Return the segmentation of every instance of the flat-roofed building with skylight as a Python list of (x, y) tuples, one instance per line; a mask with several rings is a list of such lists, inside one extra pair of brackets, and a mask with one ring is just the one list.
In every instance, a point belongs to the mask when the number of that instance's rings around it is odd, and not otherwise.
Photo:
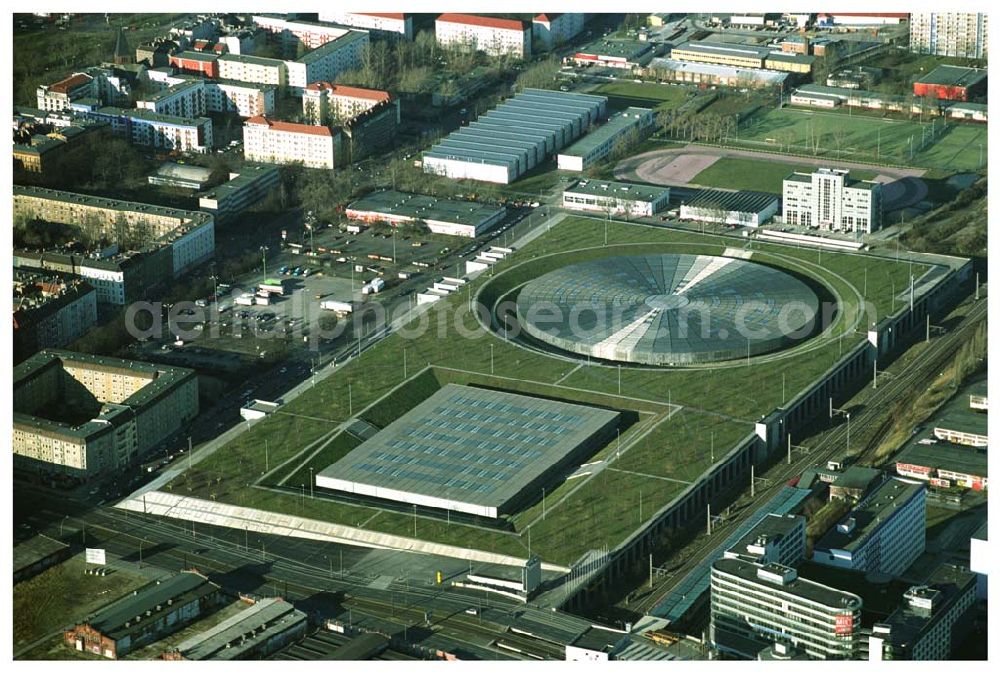
[(349, 204), (345, 212), (349, 219), (367, 222), (383, 222), (395, 225), (406, 223), (424, 223), (432, 233), (475, 238), (503, 219), (506, 213), (505, 208), (468, 201), (441, 199), (429, 196), (386, 190), (371, 193)]
[(698, 191), (680, 206), (680, 219), (685, 220), (718, 223), (736, 226), (758, 227), (766, 223), (778, 212), (779, 196), (768, 193), (752, 191), (733, 191), (717, 189), (706, 189)]
[(468, 513), (493, 519), (513, 512), (522, 505), (540, 497), (542, 488), (569, 464), (589, 456), (613, 436), (620, 417), (617, 411), (450, 383), (315, 476), (318, 487), (400, 503)]

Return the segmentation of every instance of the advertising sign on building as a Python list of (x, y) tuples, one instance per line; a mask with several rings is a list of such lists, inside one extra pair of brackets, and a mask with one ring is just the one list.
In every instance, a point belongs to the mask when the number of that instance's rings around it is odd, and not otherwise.
[(949, 488), (951, 484), (950, 480), (938, 478), (931, 478), (929, 483), (933, 486), (945, 488)]
[(853, 633), (853, 615), (849, 614), (836, 615), (835, 626), (835, 635), (848, 635)]
[(918, 474), (926, 476), (932, 473), (932, 468), (916, 465), (904, 463), (897, 463), (896, 468), (897, 472), (904, 473), (904, 472)]
[(98, 549), (86, 548), (86, 564), (106, 565), (106, 554), (105, 549)]

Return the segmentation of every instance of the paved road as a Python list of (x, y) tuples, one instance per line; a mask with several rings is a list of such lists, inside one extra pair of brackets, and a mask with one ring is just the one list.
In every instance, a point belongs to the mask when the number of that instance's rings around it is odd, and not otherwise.
[[(342, 572), (333, 551), (345, 552), (349, 564), (358, 565), (362, 560), (357, 549), (274, 536), (240, 541), (242, 534), (231, 529), (198, 525), (196, 529), (175, 521), (156, 519), (99, 507), (83, 518), (71, 517), (55, 526), (56, 521), (41, 514), (39, 519), (55, 537), (64, 529), (87, 533), (87, 546), (99, 545), (107, 550), (112, 565), (155, 566), (168, 571), (194, 566), (230, 591), (284, 596), (304, 610), (403, 635), (407, 630), (421, 645), (482, 659), (499, 658), (494, 643), (508, 635), (505, 622), (487, 622), (464, 611), (471, 607), (489, 610), (494, 617), (504, 618), (522, 605), (511, 599), (486, 595), (476, 591), (435, 585), (431, 574), (423, 584), (415, 584), (400, 576), (359, 572), (349, 567)], [(535, 650), (550, 655), (553, 648), (548, 642), (525, 638), (535, 646)], [(433, 627), (424, 626), (424, 611), (433, 611)]]

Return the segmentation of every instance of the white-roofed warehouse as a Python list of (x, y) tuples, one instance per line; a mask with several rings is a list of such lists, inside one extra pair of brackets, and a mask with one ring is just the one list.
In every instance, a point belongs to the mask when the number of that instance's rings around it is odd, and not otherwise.
[(510, 183), (580, 137), (590, 125), (605, 117), (607, 98), (602, 96), (534, 89), (528, 89), (515, 97), (503, 103), (473, 123), (454, 132), (426, 152), (423, 157), (423, 171), (458, 179), (472, 179), (505, 184)]

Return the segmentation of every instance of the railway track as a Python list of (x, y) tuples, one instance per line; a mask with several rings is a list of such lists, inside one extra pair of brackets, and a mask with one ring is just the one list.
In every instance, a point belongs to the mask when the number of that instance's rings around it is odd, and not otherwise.
[[(925, 385), (936, 376), (987, 315), (987, 299), (983, 298), (975, 303), (960, 324), (951, 332), (935, 339), (919, 361), (894, 377), (883, 382), (865, 404), (864, 409), (851, 418), (855, 426), (878, 425), (879, 430), (868, 445), (877, 444), (887, 433), (892, 422), (879, 420), (891, 407), (891, 403)], [(764, 477), (770, 481), (770, 485), (756, 492), (752, 502), (741, 506), (741, 511), (749, 514), (772, 498), (787, 482), (807, 468), (824, 462), (847, 451), (847, 427), (842, 424), (831, 430), (812, 448), (812, 452), (788, 464), (776, 463)], [(684, 563), (673, 571), (670, 577), (628, 608), (648, 614), (657, 607), (683, 578), (702, 562), (705, 556), (718, 547), (730, 536), (731, 528), (721, 528), (706, 539), (693, 551), (682, 550), (673, 556), (683, 553)]]

